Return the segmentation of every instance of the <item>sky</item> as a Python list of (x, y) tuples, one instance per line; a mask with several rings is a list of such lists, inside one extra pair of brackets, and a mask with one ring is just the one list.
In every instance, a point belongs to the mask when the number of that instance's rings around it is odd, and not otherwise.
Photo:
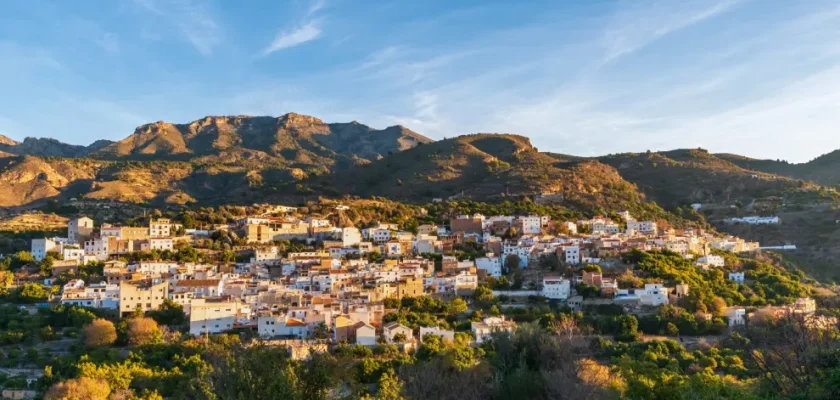
[(290, 111), (315, 116), (327, 122), (358, 121), (379, 129), (398, 124), (435, 139), (480, 132), (516, 133), (528, 136), (539, 150), (587, 156), (698, 147), (754, 157), (803, 162), (840, 147), (840, 4), (835, 0), (565, 0), (561, 1), (427, 0), (422, 1), (342, 0), (201, 1), (197, 0), (0, 0), (0, 133), (20, 141), (26, 136), (51, 137), (73, 144), (88, 144), (98, 139), (122, 140), (140, 124), (162, 120), (181, 124), (209, 115), (282, 115)]

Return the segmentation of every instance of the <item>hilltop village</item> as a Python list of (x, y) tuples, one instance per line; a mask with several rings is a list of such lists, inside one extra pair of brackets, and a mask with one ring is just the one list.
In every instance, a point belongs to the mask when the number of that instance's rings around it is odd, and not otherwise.
[[(631, 251), (672, 253), (691, 261), (700, 271), (715, 268), (725, 271), (727, 280), (743, 285), (746, 273), (728, 267), (724, 253), (745, 253), (757, 250), (760, 244), (697, 229), (662, 228), (654, 221), (636, 220), (628, 211), (618, 213), (619, 221), (601, 216), (573, 221), (554, 221), (546, 215), (459, 215), (440, 225), (422, 224), (412, 231), (400, 230), (399, 224), (383, 222), (368, 227), (336, 226), (323, 216), (299, 214), (294, 206), (263, 206), (263, 212), (201, 229), (189, 228), (165, 218), (152, 218), (147, 226), (96, 225), (92, 218), (82, 217), (68, 221), (67, 236), (33, 239), (30, 253), (37, 263), (49, 258), (49, 275), (25, 268), (14, 274), (17, 286), (36, 281), (54, 289), (50, 302), (111, 310), (121, 316), (157, 310), (174, 303), (182, 307), (189, 321), (189, 333), (196, 336), (250, 330), (263, 339), (291, 339), (306, 343), (347, 343), (371, 346), (383, 341), (413, 348), (426, 334), (454, 338), (455, 331), (436, 326), (412, 329), (385, 317), (394, 311), (394, 301), (427, 296), (444, 301), (471, 300), (479, 289), (491, 288), (492, 296), (501, 297), (513, 306), (537, 299), (576, 310), (595, 304), (617, 304), (628, 310), (642, 310), (678, 302), (693, 290), (687, 282), (647, 282), (634, 287), (620, 281), (622, 277), (603, 275), (601, 269), (621, 263), (621, 255)], [(237, 248), (249, 256), (247, 260), (235, 260), (232, 253), (220, 262), (204, 263), (197, 260), (199, 241), (221, 233), (234, 233), (246, 244)], [(516, 324), (499, 314), (475, 319), (470, 325), (471, 338), (479, 345), (497, 330), (512, 330)], [(746, 309), (734, 303), (717, 314), (730, 326), (744, 324)], [(814, 300), (802, 297), (788, 308), (811, 314), (815, 311)], [(101, 279), (79, 278), (80, 269), (97, 264), (101, 266)], [(338, 204), (332, 211), (339, 214), (350, 207)]]

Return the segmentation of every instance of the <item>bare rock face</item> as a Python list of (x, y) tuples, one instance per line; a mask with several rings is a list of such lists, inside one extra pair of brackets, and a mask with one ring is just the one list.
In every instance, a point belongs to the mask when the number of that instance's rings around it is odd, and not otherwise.
[(399, 126), (376, 130), (356, 122), (328, 124), (315, 117), (293, 113), (289, 113), (276, 118), (257, 116), (210, 116), (185, 124), (174, 124), (160, 121), (138, 127), (131, 136), (96, 151), (94, 155), (102, 158), (169, 159), (183, 160), (199, 157), (225, 157), (250, 158), (266, 156), (291, 162), (312, 162), (329, 167), (336, 164), (336, 159), (363, 159), (369, 161), (377, 159), (387, 154), (412, 148), (419, 144), (432, 142), (432, 140)]

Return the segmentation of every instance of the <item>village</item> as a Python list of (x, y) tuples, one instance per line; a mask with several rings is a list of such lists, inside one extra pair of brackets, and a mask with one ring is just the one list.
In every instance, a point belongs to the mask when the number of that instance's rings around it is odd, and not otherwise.
[[(166, 218), (152, 218), (147, 226), (117, 226), (105, 223), (97, 228), (93, 219), (81, 216), (68, 222), (66, 237), (32, 239), (31, 254), (36, 261), (52, 258), (49, 278), (24, 268), (15, 274), (16, 285), (33, 282), (59, 288), (50, 300), (56, 303), (109, 310), (121, 317), (160, 309), (168, 303), (181, 305), (189, 321), (189, 334), (196, 336), (246, 330), (265, 340), (284, 340), (305, 347), (344, 343), (373, 346), (379, 343), (396, 343), (406, 351), (417, 347), (428, 334), (454, 340), (455, 330), (423, 325), (417, 331), (397, 322), (383, 320), (397, 300), (429, 296), (446, 302), (459, 298), (469, 301), (482, 283), (509, 279), (515, 271), (533, 271), (549, 258), (557, 267), (518, 287), (494, 288), (492, 295), (508, 299), (509, 307), (535, 299), (579, 311), (589, 305), (616, 304), (631, 312), (644, 313), (655, 307), (675, 303), (690, 292), (689, 284), (646, 283), (638, 287), (620, 288), (615, 276), (603, 276), (600, 266), (613, 265), (622, 253), (632, 250), (673, 252), (693, 261), (697, 269), (728, 268), (719, 252), (744, 253), (757, 250), (760, 244), (697, 229), (662, 228), (654, 221), (638, 221), (627, 211), (619, 213), (620, 222), (601, 216), (579, 221), (554, 221), (542, 215), (508, 216), (460, 215), (449, 220), (449, 225), (419, 225), (415, 231), (400, 230), (398, 224), (382, 222), (370, 227), (334, 226), (327, 217), (295, 215), (295, 207), (271, 206), (267, 212), (203, 229), (188, 229)], [(169, 253), (184, 251), (197, 241), (221, 231), (238, 233), (248, 243), (249, 261), (206, 263), (170, 260), (126, 261), (125, 257), (138, 252)], [(480, 344), (499, 330), (513, 331), (517, 324), (499, 314), (470, 322), (473, 343)], [(817, 309), (813, 299), (803, 298), (776, 311), (810, 315)], [(77, 276), (80, 268), (89, 263), (103, 263), (103, 281), (86, 281)], [(730, 328), (747, 321), (746, 308), (734, 304), (723, 313)], [(480, 253), (471, 258), (454, 256), (453, 250), (468, 244)], [(304, 251), (280, 251), (279, 241), (302, 243)], [(744, 284), (744, 272), (728, 270), (725, 278), (737, 284)], [(582, 286), (598, 288), (597, 298), (585, 298), (576, 289)], [(337, 205), (335, 212), (347, 210), (348, 206)]]

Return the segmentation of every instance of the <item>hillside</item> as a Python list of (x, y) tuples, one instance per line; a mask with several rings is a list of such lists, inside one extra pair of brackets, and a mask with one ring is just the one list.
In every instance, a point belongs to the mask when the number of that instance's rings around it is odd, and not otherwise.
[(840, 198), (836, 192), (830, 191), (816, 184), (760, 171), (747, 169), (731, 161), (731, 157), (723, 158), (713, 155), (702, 149), (690, 149), (664, 152), (644, 153), (626, 153), (601, 157), (597, 159), (616, 168), (622, 177), (635, 184), (651, 198), (667, 208), (685, 206), (693, 203), (726, 205), (745, 204), (755, 204), (764, 205), (771, 208), (775, 207), (839, 202)]
[(754, 159), (742, 156), (730, 154), (719, 154), (716, 156), (729, 161), (741, 167), (778, 175), (789, 177), (795, 179), (809, 180), (824, 185), (840, 185), (840, 150), (836, 150), (818, 157), (808, 162), (796, 164), (778, 160), (772, 160)]
[(333, 176), (314, 180), (312, 189), (316, 192), (334, 190), (334, 194), (351, 193), (363, 196), (375, 195), (410, 201), (430, 201), (435, 198), (462, 197), (489, 201), (520, 198), (532, 195), (553, 194), (562, 204), (579, 207), (619, 208), (623, 204), (640, 202), (643, 197), (636, 190), (635, 186), (622, 179), (613, 168), (593, 160), (562, 162), (544, 153), (537, 152), (527, 137), (501, 134), (476, 134), (462, 136), (432, 143), (346, 171), (341, 171)]

